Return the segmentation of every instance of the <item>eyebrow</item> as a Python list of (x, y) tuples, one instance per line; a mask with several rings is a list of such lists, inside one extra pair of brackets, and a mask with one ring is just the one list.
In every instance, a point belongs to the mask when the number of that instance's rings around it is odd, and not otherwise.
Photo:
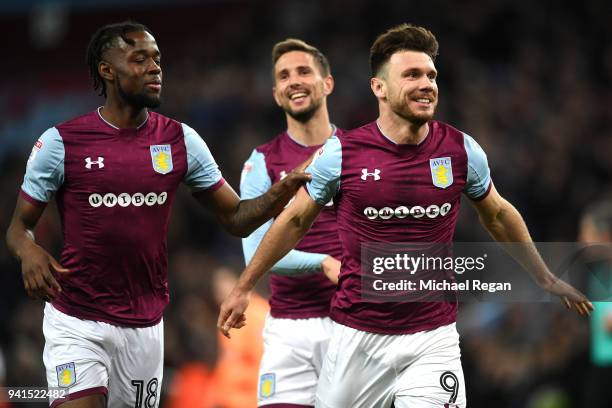
[(417, 67), (411, 67), (413, 68), (408, 68), (400, 72), (402, 73), (402, 74), (411, 72), (415, 72), (433, 73), (437, 74), (439, 72), (434, 68), (430, 68), (424, 69)]
[[(308, 69), (312, 69), (313, 68), (309, 65), (299, 65), (293, 68), (296, 69), (304, 69), (304, 68)], [(288, 71), (291, 69), (289, 68), (284, 68), (278, 71), (279, 73), (283, 72)]]
[[(137, 49), (132, 51), (133, 54), (149, 54), (149, 51), (145, 49)], [(152, 53), (157, 56), (161, 56), (161, 52), (158, 50), (156, 50)]]

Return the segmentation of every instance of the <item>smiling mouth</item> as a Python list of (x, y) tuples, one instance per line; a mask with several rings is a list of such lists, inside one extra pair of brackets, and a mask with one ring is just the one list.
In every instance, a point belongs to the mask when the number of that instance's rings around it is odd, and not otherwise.
[(432, 99), (428, 98), (416, 98), (415, 101), (422, 104), (431, 105), (433, 101)]
[(292, 101), (296, 101), (301, 100), (307, 97), (309, 95), (305, 92), (297, 92), (290, 95), (289, 98)]

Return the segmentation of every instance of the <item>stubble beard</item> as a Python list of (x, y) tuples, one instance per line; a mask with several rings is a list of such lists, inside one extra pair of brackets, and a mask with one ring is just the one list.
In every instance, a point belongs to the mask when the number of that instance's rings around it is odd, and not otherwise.
[(437, 105), (437, 98), (432, 104), (432, 108), (431, 113), (417, 112), (409, 108), (408, 102), (399, 98), (394, 98), (392, 102), (390, 99), (390, 107), (393, 112), (405, 120), (415, 125), (420, 126), (428, 122), (433, 119)]
[(311, 104), (306, 108), (302, 110), (298, 111), (292, 110), (289, 102), (285, 108), (284, 106), (284, 111), (291, 117), (295, 120), (301, 123), (307, 123), (315, 114), (322, 104), (322, 100), (312, 100)]
[(121, 83), (118, 79), (117, 83), (118, 95), (130, 105), (138, 109), (143, 108), (149, 108), (153, 109), (159, 107), (161, 104), (161, 97), (152, 97), (143, 92), (137, 93), (129, 93), (124, 90), (121, 85)]

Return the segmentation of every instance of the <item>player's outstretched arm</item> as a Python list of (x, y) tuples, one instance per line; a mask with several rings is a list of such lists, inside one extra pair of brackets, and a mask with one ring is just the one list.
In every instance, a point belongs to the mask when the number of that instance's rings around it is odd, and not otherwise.
[(238, 282), (226, 300), (222, 303), (217, 325), (224, 335), (228, 337), (230, 328), (238, 328), (240, 320), (248, 306), (250, 294), (258, 281), (272, 266), (293, 248), (306, 233), (321, 210), (322, 206), (315, 202), (304, 189), (300, 189), (294, 200), (277, 218), (264, 237), (251, 260), (242, 274)]
[(227, 183), (212, 192), (206, 191), (194, 193), (194, 197), (203, 205), (211, 210), (229, 233), (244, 238), (268, 220), (280, 213), (302, 185), (311, 179), (310, 175), (301, 171), (294, 170), (283, 179), (274, 184), (267, 192), (254, 199), (241, 200), (231, 186)]
[(505, 247), (512, 257), (528, 271), (539, 286), (548, 291), (561, 297), (569, 310), (573, 304), (580, 315), (589, 315), (593, 309), (592, 305), (584, 295), (570, 285), (555, 276), (548, 268), (534, 245), (526, 225), (521, 215), (512, 204), (499, 195), (493, 185), (489, 194), (482, 201), (471, 201), (479, 215), (480, 221), (494, 239), (499, 242), (513, 242), (522, 243), (526, 245)]
[(57, 260), (35, 242), (33, 231), (44, 210), (44, 206), (35, 206), (19, 196), (11, 222), (6, 234), (6, 241), (9, 251), (21, 262), (22, 274), (25, 289), (28, 295), (33, 298), (38, 298), (48, 301), (54, 300), (61, 288), (51, 272), (51, 268), (60, 273), (70, 272), (61, 266)]
[[(294, 248), (271, 268), (270, 273), (288, 276), (320, 273), (322, 270), (332, 281), (337, 280), (337, 276), (333, 276), (335, 267), (339, 262), (327, 254), (301, 251)], [(240, 184), (240, 192), (242, 200), (256, 198), (268, 191), (272, 184), (266, 160), (265, 154), (255, 149), (245, 163), (242, 172)], [(249, 263), (261, 241), (272, 224), (274, 220), (269, 220), (247, 237), (242, 239), (242, 242), (245, 264)], [(312, 155), (308, 160), (296, 168), (302, 171), (312, 160)]]

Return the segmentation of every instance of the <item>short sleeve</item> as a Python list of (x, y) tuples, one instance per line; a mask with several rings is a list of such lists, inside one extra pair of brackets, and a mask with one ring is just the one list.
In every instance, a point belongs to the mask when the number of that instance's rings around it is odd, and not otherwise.
[(35, 205), (43, 205), (49, 201), (55, 192), (59, 190), (64, 181), (64, 167), (65, 151), (63, 141), (57, 129), (53, 127), (44, 132), (34, 145), (27, 163), (25, 175), (21, 188), (23, 197)]
[(207, 145), (194, 129), (182, 123), (187, 156), (187, 171), (183, 180), (188, 187), (194, 192), (220, 187), (223, 183), (223, 179), (220, 170), (211, 153)]
[(325, 205), (335, 196), (339, 189), (340, 185), (340, 179), (342, 155), (341, 143), (337, 136), (330, 137), (317, 154), (305, 172), (312, 174), (312, 179), (306, 184), (306, 188), (312, 199), (321, 205)]
[(468, 197), (474, 200), (482, 200), (487, 196), (490, 190), (492, 183), (486, 154), (481, 147), (471, 136), (464, 134), (464, 146), (467, 154), (468, 170), (466, 184), (464, 192)]
[[(267, 192), (272, 183), (268, 172), (264, 153), (254, 150), (244, 165), (241, 177), (240, 189), (241, 193), (241, 199), (253, 199)], [(272, 273), (284, 275), (296, 275), (320, 272), (322, 261), (326, 258), (327, 254), (313, 253), (305, 252), (293, 249), (273, 266), (270, 270)], [(257, 229), (249, 237), (242, 239), (243, 247), (243, 251), (246, 264), (248, 264), (269, 228), (271, 227), (273, 221), (270, 220)]]
[(251, 155), (244, 164), (241, 176), (240, 185), (241, 199), (250, 199), (258, 197), (268, 191), (272, 184), (270, 177), (267, 171), (264, 154), (254, 149)]

